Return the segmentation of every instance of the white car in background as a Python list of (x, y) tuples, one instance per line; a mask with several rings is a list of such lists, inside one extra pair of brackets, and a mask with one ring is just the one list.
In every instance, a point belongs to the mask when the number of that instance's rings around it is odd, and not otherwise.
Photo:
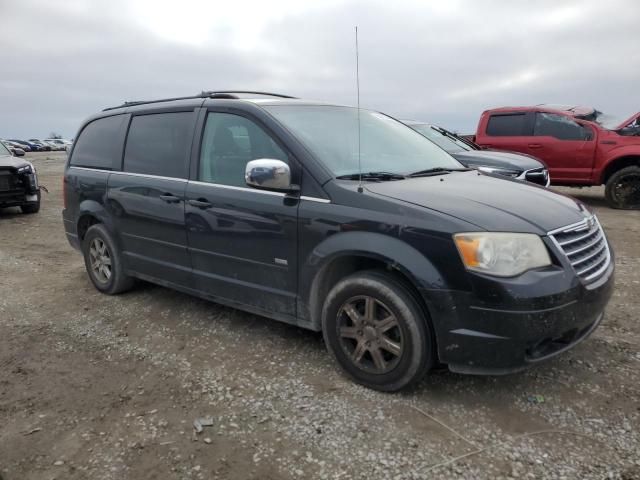
[(64, 139), (56, 139), (52, 138), (50, 139), (46, 139), (43, 141), (49, 144), (54, 148), (57, 150), (62, 150), (67, 151), (71, 148), (72, 142), (68, 140)]

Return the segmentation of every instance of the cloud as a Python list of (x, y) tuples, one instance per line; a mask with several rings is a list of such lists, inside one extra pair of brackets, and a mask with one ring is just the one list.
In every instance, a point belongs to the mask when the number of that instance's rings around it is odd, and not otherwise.
[(57, 5), (43, 0), (0, 1), (3, 27), (0, 31), (0, 63), (4, 68), (0, 81), (0, 137), (41, 137), (53, 129), (72, 137), (83, 118), (100, 109), (127, 100), (187, 95), (206, 89), (259, 89), (348, 104), (355, 104), (354, 24), (360, 27), (361, 104), (403, 118), (423, 119), (463, 132), (473, 131), (480, 112), (492, 106), (545, 103), (584, 103), (621, 117), (639, 110), (640, 105), (634, 104), (640, 55), (635, 42), (640, 16), (640, 6), (635, 0), (540, 2), (409, 1), (397, 2), (346, 0), (329, 0), (314, 3), (291, 0), (225, 2), (197, 0), (162, 2), (147, 0), (70, 0)]

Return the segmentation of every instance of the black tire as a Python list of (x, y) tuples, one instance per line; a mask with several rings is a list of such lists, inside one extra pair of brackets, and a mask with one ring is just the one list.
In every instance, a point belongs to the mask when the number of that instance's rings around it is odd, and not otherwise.
[(41, 194), (39, 190), (37, 194), (37, 198), (36, 202), (31, 202), (21, 205), (21, 211), (25, 214), (33, 214), (38, 213), (40, 209), (41, 199)]
[[(434, 337), (425, 314), (409, 291), (389, 274), (377, 271), (362, 271), (345, 278), (333, 287), (326, 298), (322, 314), (322, 324), (324, 339), (329, 351), (346, 374), (356, 382), (372, 389), (391, 392), (415, 385), (432, 368), (435, 358)], [(367, 315), (368, 298), (375, 300), (371, 309), (372, 315)], [(391, 327), (394, 319), (397, 325)], [(390, 344), (394, 348), (386, 350)], [(353, 321), (354, 315), (359, 320)]]
[(86, 269), (90, 279), (94, 285), (100, 292), (111, 295), (117, 294), (133, 288), (134, 279), (125, 274), (123, 266), (122, 257), (114, 241), (104, 225), (100, 224), (94, 224), (88, 230), (84, 238), (82, 246)]
[(610, 207), (618, 209), (640, 209), (640, 166), (630, 166), (621, 169), (613, 174), (607, 181), (605, 189), (605, 197)]

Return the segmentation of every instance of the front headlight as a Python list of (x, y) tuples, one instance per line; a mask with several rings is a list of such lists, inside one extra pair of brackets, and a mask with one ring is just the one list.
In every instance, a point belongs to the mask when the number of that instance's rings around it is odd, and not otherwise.
[(481, 166), (477, 168), (478, 170), (486, 173), (495, 174), (511, 177), (515, 177), (519, 176), (521, 172), (505, 168)]
[(26, 166), (19, 168), (17, 171), (18, 174), (31, 173), (33, 173), (32, 167), (30, 165), (26, 165)]
[(552, 264), (546, 247), (540, 237), (534, 234), (482, 232), (454, 234), (454, 240), (463, 261), (467, 269), (492, 275), (506, 277), (515, 276), (534, 268), (542, 267)]

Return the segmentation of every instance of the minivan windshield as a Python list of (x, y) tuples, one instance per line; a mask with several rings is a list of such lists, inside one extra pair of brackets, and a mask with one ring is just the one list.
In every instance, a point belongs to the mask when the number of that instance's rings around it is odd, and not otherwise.
[[(461, 164), (442, 149), (406, 125), (381, 113), (360, 109), (360, 152), (362, 172), (387, 172), (391, 174), (407, 174), (413, 172), (437, 168), (454, 170), (464, 168)], [(358, 109), (351, 107), (319, 105), (271, 105), (263, 107), (268, 111), (303, 142), (307, 148), (319, 158), (333, 173), (336, 177), (358, 173)]]

